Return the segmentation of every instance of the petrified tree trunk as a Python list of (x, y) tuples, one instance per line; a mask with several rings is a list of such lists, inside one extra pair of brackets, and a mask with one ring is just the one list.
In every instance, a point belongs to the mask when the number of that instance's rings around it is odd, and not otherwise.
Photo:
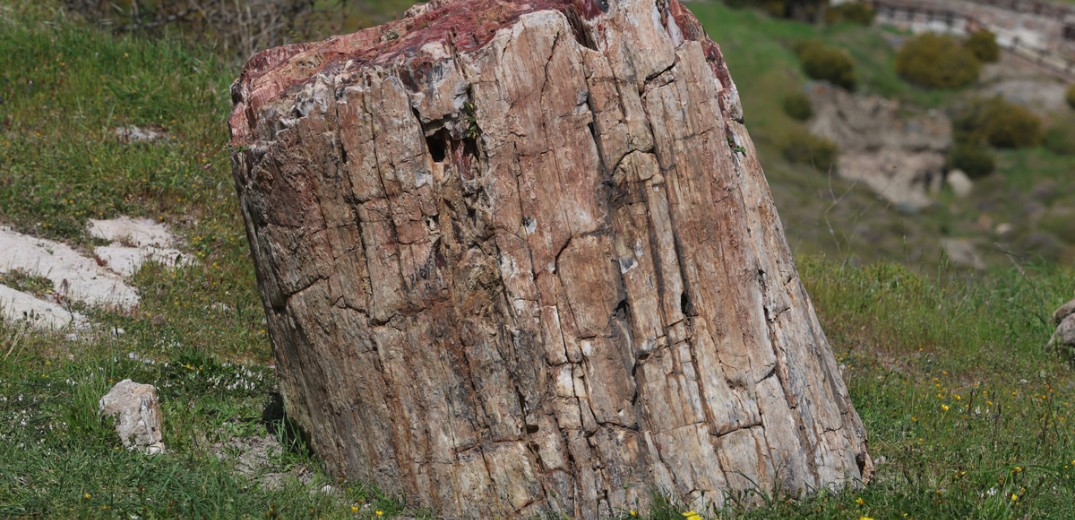
[(526, 516), (550, 510), (590, 519), (647, 502), (651, 489), (681, 495), (697, 504), (722, 504), (729, 495), (751, 491), (797, 493), (857, 483), (871, 473), (864, 432), (796, 271), (720, 51), (676, 0), (535, 0), (527, 3), (490, 0), (446, 0), (416, 7), (401, 21), (326, 41), (274, 49), (253, 57), (233, 89), (234, 169), (287, 408), (333, 471), (372, 482), (450, 517)]

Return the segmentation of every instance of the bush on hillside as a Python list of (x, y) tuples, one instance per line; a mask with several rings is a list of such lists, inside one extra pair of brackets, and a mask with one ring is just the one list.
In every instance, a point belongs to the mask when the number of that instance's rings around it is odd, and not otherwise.
[(850, 56), (845, 50), (826, 46), (815, 40), (807, 40), (796, 45), (795, 50), (802, 65), (804, 73), (812, 79), (827, 81), (849, 90), (854, 90), (857, 82), (854, 70), (854, 62)]
[(796, 92), (785, 97), (782, 105), (785, 113), (794, 119), (800, 121), (805, 121), (810, 119), (814, 114), (813, 108), (810, 98), (806, 95), (800, 92)]
[(1065, 97), (1067, 103), (1071, 108), (1075, 109), (1075, 85), (1070, 85), (1066, 92)]
[(947, 170), (960, 169), (972, 179), (984, 177), (992, 173), (995, 169), (995, 162), (991, 153), (982, 146), (970, 143), (960, 143), (950, 150), (947, 157)]
[(808, 164), (823, 172), (828, 172), (835, 166), (837, 155), (837, 147), (832, 141), (812, 134), (804, 130), (795, 130), (786, 137), (781, 147), (782, 154), (790, 162), (800, 164)]
[(830, 24), (841, 23), (854, 23), (868, 26), (872, 24), (876, 13), (872, 6), (865, 3), (857, 2), (851, 2), (829, 7), (825, 13), (825, 21)]
[(953, 88), (964, 86), (973, 82), (978, 78), (980, 63), (977, 56), (953, 38), (948, 36), (926, 33), (906, 41), (897, 53), (895, 59), (896, 72), (907, 81), (924, 87)]
[(1043, 147), (1054, 154), (1065, 156), (1075, 155), (1075, 129), (1070, 126), (1057, 126), (1048, 130), (1044, 135), (1042, 143)]
[(965, 142), (985, 143), (998, 148), (1020, 148), (1037, 146), (1042, 141), (1042, 123), (1039, 117), (1027, 108), (1007, 101), (998, 96), (993, 98), (975, 100), (954, 119), (953, 126), (958, 141)]
[(972, 33), (964, 43), (964, 46), (973, 53), (978, 60), (983, 63), (993, 63), (999, 61), (1000, 50), (994, 33), (985, 29), (981, 29)]

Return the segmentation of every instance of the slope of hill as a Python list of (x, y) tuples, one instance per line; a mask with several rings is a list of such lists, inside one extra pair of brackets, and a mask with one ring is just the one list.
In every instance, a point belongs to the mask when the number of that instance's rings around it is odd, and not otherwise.
[[(895, 49), (892, 43), (905, 37), (888, 29), (847, 24), (823, 27), (768, 17), (756, 11), (732, 9), (714, 1), (690, 4), (712, 36), (723, 48), (743, 98), (748, 125), (756, 141), (791, 243), (797, 251), (851, 257), (863, 260), (891, 260), (929, 270), (943, 259), (941, 242), (948, 238), (965, 239), (975, 244), (980, 255), (992, 266), (1041, 261), (1070, 263), (1075, 256), (1072, 232), (1060, 222), (1068, 222), (1075, 206), (1075, 178), (1068, 173), (1075, 168), (1075, 157), (1058, 155), (1042, 148), (998, 153), (998, 172), (978, 183), (971, 196), (960, 200), (947, 190), (938, 195), (934, 206), (913, 214), (876, 198), (868, 189), (784, 160), (778, 149), (792, 130), (802, 125), (782, 112), (780, 101), (788, 94), (802, 90), (807, 81), (791, 48), (797, 42), (812, 38), (847, 50), (855, 60), (861, 94), (874, 94), (894, 99), (907, 106), (949, 111), (972, 97), (1006, 93), (1017, 100), (1027, 92), (1005, 92), (1005, 85), (1031, 84), (1031, 90), (1052, 81), (1038, 69), (1009, 55), (999, 64), (986, 67), (981, 83), (956, 91), (928, 90), (910, 85), (896, 75), (893, 64)], [(1069, 127), (1075, 118), (1066, 106), (1038, 106), (1055, 127)], [(1006, 233), (996, 233), (998, 224), (1008, 224)]]

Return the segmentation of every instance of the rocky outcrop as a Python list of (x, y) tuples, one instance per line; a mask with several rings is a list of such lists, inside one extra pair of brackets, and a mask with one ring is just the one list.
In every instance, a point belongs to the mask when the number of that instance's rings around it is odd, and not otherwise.
[(839, 176), (862, 183), (890, 203), (911, 209), (918, 209), (931, 204), (930, 194), (940, 188), (945, 172), (945, 151), (952, 145), (951, 123), (943, 113), (931, 112), (907, 117), (899, 102), (876, 96), (856, 95), (824, 83), (813, 83), (807, 87), (816, 114), (809, 126), (812, 133), (829, 139), (838, 144), (840, 152), (837, 167)]
[(444, 0), (416, 7), (398, 22), (330, 40), (270, 50), (252, 58), (233, 88), (232, 136), (234, 172), (286, 405), (333, 472), (368, 481), (449, 518), (531, 517), (549, 513), (598, 519), (647, 502), (654, 488), (684, 497), (697, 506), (760, 494), (801, 494), (859, 484), (871, 475), (864, 431), (795, 268), (723, 57), (690, 13), (674, 0), (495, 2), (491, 0)]
[(6, 277), (35, 277), (43, 280), (49, 287), (48, 294), (35, 295), (0, 284), (0, 319), (13, 323), (24, 323), (36, 328), (54, 330), (68, 328), (78, 331), (88, 328), (91, 323), (83, 314), (70, 310), (71, 303), (123, 311), (135, 309), (139, 303), (137, 291), (126, 282), (147, 262), (155, 262), (167, 267), (176, 267), (189, 264), (192, 256), (175, 248), (176, 240), (164, 224), (145, 219), (119, 218), (105, 220), (89, 220), (87, 234), (95, 239), (107, 241), (108, 245), (93, 247), (92, 256), (61, 242), (26, 235), (0, 224), (0, 283)]

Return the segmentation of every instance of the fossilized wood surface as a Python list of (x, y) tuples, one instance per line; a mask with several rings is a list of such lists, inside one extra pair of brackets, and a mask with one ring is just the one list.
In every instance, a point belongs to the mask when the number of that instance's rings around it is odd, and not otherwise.
[(871, 467), (862, 426), (794, 266), (720, 50), (676, 0), (498, 2), (491, 0), (450, 0), (417, 7), (399, 22), (326, 41), (274, 49), (253, 58), (232, 90), (236, 106), (230, 121), (236, 178), (286, 404), (333, 471), (371, 482), (449, 517), (526, 516), (552, 510), (592, 519), (647, 501), (652, 488), (683, 495), (700, 505), (750, 490), (797, 493), (867, 480)]

